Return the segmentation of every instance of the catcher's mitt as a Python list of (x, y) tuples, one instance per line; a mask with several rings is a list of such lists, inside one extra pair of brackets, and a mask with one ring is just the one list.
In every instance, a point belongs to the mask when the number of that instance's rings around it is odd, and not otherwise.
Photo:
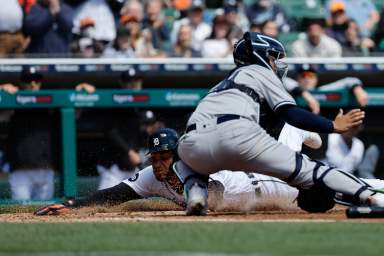
[(62, 215), (67, 213), (70, 212), (70, 209), (66, 206), (63, 204), (50, 204), (39, 209), (34, 212), (34, 215), (42, 216), (45, 215)]
[(299, 193), (298, 195), (297, 202), (299, 207), (304, 210), (311, 213), (323, 213), (331, 209), (335, 206), (334, 197), (336, 193), (325, 187), (317, 185), (315, 185), (309, 189), (299, 189)]

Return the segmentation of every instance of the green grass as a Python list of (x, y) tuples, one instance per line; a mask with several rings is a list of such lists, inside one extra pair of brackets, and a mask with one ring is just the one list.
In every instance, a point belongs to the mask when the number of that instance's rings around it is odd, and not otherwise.
[(208, 223), (202, 222), (182, 223), (137, 222), (139, 223), (30, 223), (26, 224), (6, 223), (0, 223), (0, 255), (21, 255), (28, 252), (36, 255), (126, 255), (129, 251), (131, 255), (276, 255), (381, 255), (384, 251), (384, 244), (382, 234), (384, 234), (384, 224), (378, 223), (261, 223)]

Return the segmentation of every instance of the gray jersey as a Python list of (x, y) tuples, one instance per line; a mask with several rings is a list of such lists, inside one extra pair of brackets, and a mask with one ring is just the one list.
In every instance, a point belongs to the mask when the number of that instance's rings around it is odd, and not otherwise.
[[(277, 116), (273, 113), (280, 107), (286, 105), (295, 105), (295, 101), (285, 88), (281, 81), (272, 70), (256, 65), (250, 65), (236, 69), (225, 79), (213, 88), (209, 94), (200, 102), (188, 122), (187, 134), (179, 140), (178, 153), (181, 160), (176, 165), (179, 177), (188, 177), (197, 172), (203, 175), (208, 175), (223, 170), (235, 170), (247, 172), (256, 169), (258, 173), (275, 177), (285, 181), (292, 186), (308, 189), (316, 183), (323, 185), (334, 191), (352, 195), (364, 203), (371, 194), (363, 182), (355, 177), (338, 169), (326, 166), (310, 159), (306, 156), (295, 152), (286, 146), (278, 142), (267, 133), (268, 129), (262, 120)], [(244, 118), (226, 120), (218, 115), (227, 114), (238, 115)], [(193, 178), (188, 182), (198, 182)]]
[[(251, 65), (236, 69), (229, 77), (225, 79), (213, 88), (207, 96), (201, 101), (189, 120), (188, 125), (194, 123), (208, 119), (221, 114), (235, 114), (260, 123), (264, 128), (263, 117), (270, 115), (279, 107), (286, 104), (295, 105), (295, 101), (285, 88), (277, 76), (269, 69), (256, 65)], [(237, 89), (231, 89), (215, 92), (229, 83), (234, 83), (240, 85), (244, 85), (254, 90), (260, 98), (259, 102), (254, 101), (251, 97)]]

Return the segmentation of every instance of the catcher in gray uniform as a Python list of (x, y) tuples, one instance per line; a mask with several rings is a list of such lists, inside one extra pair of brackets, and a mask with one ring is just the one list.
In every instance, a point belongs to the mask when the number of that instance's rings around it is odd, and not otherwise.
[(207, 196), (206, 187), (208, 175), (224, 169), (241, 171), (258, 170), (259, 173), (276, 177), (300, 189), (301, 197), (311, 202), (319, 198), (332, 200), (336, 191), (351, 196), (356, 205), (365, 204), (376, 206), (384, 206), (384, 195), (376, 192), (366, 184), (350, 174), (310, 159), (305, 155), (298, 153), (279, 143), (269, 135), (268, 131), (276, 125), (276, 120), (281, 119), (293, 126), (306, 130), (321, 133), (341, 133), (362, 123), (365, 113), (357, 108), (343, 115), (342, 109), (333, 121), (297, 107), (295, 101), (283, 86), (282, 81), (287, 72), (287, 64), (279, 60), (285, 57), (285, 51), (283, 45), (278, 41), (265, 35), (254, 32), (246, 32), (241, 40), (236, 43), (234, 50), (234, 59), (237, 66), (224, 80), (210, 90), (207, 96), (202, 99), (188, 121), (185, 135), (180, 139), (178, 153), (182, 161), (177, 162), (174, 167), (175, 171), (184, 184), (184, 189), (187, 205), (186, 214), (191, 215), (205, 215), (207, 206)]

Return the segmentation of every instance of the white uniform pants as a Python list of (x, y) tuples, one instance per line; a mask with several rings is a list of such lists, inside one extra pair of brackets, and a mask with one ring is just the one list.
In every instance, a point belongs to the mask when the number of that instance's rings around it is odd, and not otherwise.
[(12, 199), (17, 200), (28, 200), (32, 199), (37, 200), (45, 200), (52, 199), (54, 195), (54, 171), (47, 169), (41, 169), (37, 170), (15, 170), (9, 174), (9, 181), (11, 189), (11, 193)]

